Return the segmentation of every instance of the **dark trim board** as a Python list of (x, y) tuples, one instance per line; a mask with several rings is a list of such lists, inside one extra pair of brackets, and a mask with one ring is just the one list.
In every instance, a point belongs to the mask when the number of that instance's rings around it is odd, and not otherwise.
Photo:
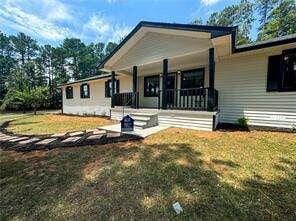
[(296, 34), (292, 35), (281, 37), (278, 38), (252, 44), (244, 45), (235, 47), (234, 49), (234, 53), (239, 53), (244, 52), (261, 49), (270, 47), (277, 46), (285, 44), (294, 43), (296, 42)]
[(231, 39), (232, 51), (233, 53), (237, 53), (249, 51), (285, 44), (296, 42), (296, 35), (291, 35), (287, 37), (281, 37), (274, 39), (268, 41), (245, 45), (240, 46), (236, 46), (236, 38), (237, 26), (231, 27), (217, 26), (199, 25), (187, 24), (167, 23), (157, 22), (141, 21), (120, 43), (102, 62), (99, 66), (99, 68), (103, 68), (105, 63), (133, 36), (141, 27), (147, 27), (167, 29), (183, 30), (188, 31), (205, 32), (211, 34), (211, 38), (215, 38), (227, 35), (231, 35)]
[(58, 85), (58, 87), (60, 87), (74, 84), (78, 83), (82, 83), (82, 82), (84, 83), (95, 80), (107, 78), (111, 77), (111, 74), (102, 74), (100, 75), (99, 75), (92, 77), (79, 80), (63, 84)]
[(215, 26), (199, 25), (187, 24), (167, 23), (157, 22), (141, 21), (120, 43), (110, 54), (110, 55), (105, 58), (99, 66), (99, 68), (103, 68), (105, 63), (127, 42), (141, 27), (149, 27), (167, 29), (183, 30), (187, 31), (206, 32), (211, 34), (211, 38), (213, 38), (231, 34), (233, 36), (236, 31), (237, 27), (229, 27)]

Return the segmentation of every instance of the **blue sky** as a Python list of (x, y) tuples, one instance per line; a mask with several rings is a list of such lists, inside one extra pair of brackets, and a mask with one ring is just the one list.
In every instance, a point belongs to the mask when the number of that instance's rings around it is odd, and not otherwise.
[(63, 39), (67, 37), (74, 37), (82, 39), (85, 43), (94, 42), (104, 42), (113, 41), (117, 42), (131, 30), (141, 20), (153, 21), (183, 23), (190, 23), (196, 16), (206, 20), (211, 13), (221, 9), (236, 2), (235, 0), (0, 0), (0, 30), (7, 34), (14, 34), (21, 31), (31, 36), (42, 44), (51, 44), (55, 45), (60, 44)]

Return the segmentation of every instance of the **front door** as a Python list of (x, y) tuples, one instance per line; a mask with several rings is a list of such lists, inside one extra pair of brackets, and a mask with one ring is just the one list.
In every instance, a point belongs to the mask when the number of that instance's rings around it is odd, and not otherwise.
[(167, 76), (167, 86), (166, 84), (167, 88), (166, 87), (167, 91), (167, 103), (168, 107), (172, 106), (174, 105), (175, 95), (176, 91), (175, 93), (175, 76), (177, 75), (173, 74), (171, 74)]

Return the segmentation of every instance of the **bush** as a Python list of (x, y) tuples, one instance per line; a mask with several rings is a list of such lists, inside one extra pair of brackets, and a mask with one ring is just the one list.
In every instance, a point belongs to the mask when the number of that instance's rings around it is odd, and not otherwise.
[(239, 118), (238, 121), (238, 125), (243, 128), (248, 128), (248, 123), (249, 119), (245, 117), (241, 117), (243, 118)]
[(6, 95), (4, 101), (0, 107), (1, 110), (21, 110), (25, 113), (26, 110), (34, 110), (35, 115), (37, 110), (37, 109), (41, 107), (45, 107), (46, 106), (48, 102), (49, 92), (47, 87), (37, 87), (33, 89), (26, 88), (22, 90), (10, 90)]

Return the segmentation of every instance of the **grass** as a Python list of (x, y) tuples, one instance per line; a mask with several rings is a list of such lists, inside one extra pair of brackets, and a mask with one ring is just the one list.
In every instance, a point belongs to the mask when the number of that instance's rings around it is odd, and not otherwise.
[[(56, 114), (49, 113), (45, 114), (41, 114), (35, 115), (31, 114), (16, 118), (10, 124), (7, 130), (15, 133), (31, 135), (32, 134), (50, 134), (62, 132), (80, 131), (88, 129), (92, 129), (105, 125), (114, 123), (115, 122), (107, 118), (99, 117), (92, 117), (70, 116)], [(7, 116), (6, 119), (10, 119)]]
[[(132, 217), (136, 219), (147, 218), (162, 218), (175, 219), (186, 218), (219, 219), (224, 218), (253, 220), (272, 219), (296, 219), (296, 134), (273, 132), (203, 132), (181, 129), (167, 129), (142, 141), (121, 143), (99, 146), (59, 149), (26, 153), (8, 152), (1, 152), (0, 157), (1, 176), (0, 187), (1, 200), (0, 205), (0, 213), (3, 218), (18, 219), (99, 219), (111, 218), (119, 219)], [(171, 205), (178, 200), (185, 211), (181, 215), (176, 216)]]

